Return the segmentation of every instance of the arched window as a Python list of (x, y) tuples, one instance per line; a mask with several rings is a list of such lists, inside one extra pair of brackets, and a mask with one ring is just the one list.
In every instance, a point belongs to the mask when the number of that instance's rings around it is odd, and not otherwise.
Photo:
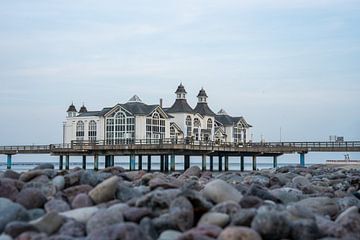
[(201, 127), (201, 123), (199, 119), (198, 118), (194, 118), (194, 128), (200, 128)]
[(201, 123), (199, 119), (198, 118), (194, 118), (194, 128), (195, 140), (200, 140), (201, 128)]
[(82, 121), (78, 121), (76, 125), (76, 140), (82, 141), (83, 139), (84, 141), (84, 122)]
[(211, 130), (212, 128), (212, 124), (213, 126), (212, 121), (212, 120), (210, 117), (207, 121), (207, 129)]
[(192, 121), (191, 116), (187, 116), (186, 119), (187, 134), (188, 138), (189, 137), (193, 134), (191, 134), (192, 130)]
[(161, 116), (158, 112), (155, 111), (151, 116), (146, 119), (146, 139), (164, 139), (165, 137), (165, 118)]
[(119, 111), (115, 113), (111, 116), (106, 119), (106, 140), (108, 144), (113, 144), (128, 143), (135, 139), (135, 124), (134, 117), (130, 115), (128, 115), (124, 112), (120, 110)]
[(97, 131), (97, 125), (95, 121), (93, 120), (92, 119), (89, 123), (88, 131), (89, 141), (96, 141)]
[(235, 143), (239, 143), (243, 142), (243, 138), (242, 134), (244, 130), (243, 126), (240, 121), (238, 124), (234, 125), (233, 130), (233, 135), (234, 141)]

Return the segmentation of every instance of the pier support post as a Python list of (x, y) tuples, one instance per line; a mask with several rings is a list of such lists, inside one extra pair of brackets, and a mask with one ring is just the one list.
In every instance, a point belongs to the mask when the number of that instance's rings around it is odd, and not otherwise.
[(82, 168), (85, 169), (86, 169), (86, 155), (83, 155), (82, 158)]
[(255, 171), (257, 169), (256, 156), (257, 155), (253, 155), (252, 158), (252, 170)]
[(111, 155), (105, 155), (105, 168), (107, 168), (111, 166)]
[(190, 155), (184, 155), (184, 170), (188, 169), (190, 166)]
[(135, 160), (135, 156), (136, 155), (132, 154), (130, 155), (130, 159), (129, 163), (130, 161), (129, 167), (130, 171), (136, 170), (135, 169), (135, 162), (136, 164)]
[(63, 170), (63, 155), (60, 155), (59, 158), (59, 170)]
[(242, 154), (240, 157), (240, 171), (242, 171), (243, 173), (244, 169), (244, 157)]
[(164, 156), (162, 153), (160, 156), (160, 172), (164, 172)]
[(277, 156), (273, 156), (273, 168), (277, 168)]
[(300, 165), (303, 167), (305, 167), (305, 153), (301, 152), (303, 153), (300, 153)]
[(171, 171), (175, 171), (175, 154), (171, 154), (171, 162), (170, 164), (171, 166), (170, 165)]
[(65, 162), (65, 169), (68, 170), (69, 170), (69, 165), (70, 155), (66, 155)]
[(202, 157), (202, 171), (206, 171), (206, 156), (207, 158), (206, 154), (203, 154)]
[(229, 169), (229, 156), (227, 155), (225, 155), (225, 171), (228, 171)]
[(213, 157), (211, 154), (210, 159), (210, 171), (213, 171)]
[(218, 170), (219, 172), (222, 171), (222, 157), (220, 154), (218, 157), (219, 160), (217, 161), (219, 161), (218, 166)]
[(147, 171), (151, 171), (151, 155), (148, 155), (147, 158)]
[(164, 158), (165, 164), (165, 171), (168, 172), (169, 170), (169, 155), (167, 154), (164, 156), (165, 160)]
[(7, 169), (11, 169), (12, 163), (12, 155), (11, 154), (7, 154)]
[(142, 155), (138, 155), (138, 170), (142, 170)]
[(99, 157), (96, 153), (94, 156), (94, 170), (97, 171), (98, 171), (99, 167)]
[(115, 156), (114, 155), (110, 155), (110, 166), (113, 167), (114, 167), (115, 164), (114, 161)]

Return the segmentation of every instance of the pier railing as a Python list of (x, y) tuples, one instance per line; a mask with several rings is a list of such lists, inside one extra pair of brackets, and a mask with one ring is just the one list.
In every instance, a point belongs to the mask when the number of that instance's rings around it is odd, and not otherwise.
[(360, 151), (360, 141), (328, 142), (257, 142), (235, 143), (212, 141), (200, 141), (189, 139), (138, 139), (136, 140), (127, 139), (123, 140), (103, 141), (73, 141), (67, 144), (34, 145), (8, 146), (0, 146), (0, 154), (33, 153), (51, 153), (60, 149), (64, 150), (83, 149), (97, 149), (101, 148), (114, 149), (132, 146), (135, 150), (140, 145), (146, 145), (154, 147), (161, 146), (168, 146), (189, 148), (196, 149), (201, 149), (201, 147), (207, 147), (216, 148), (216, 150), (229, 150), (229, 149), (242, 151), (243, 150), (259, 149), (261, 151), (271, 150), (272, 151), (277, 150), (280, 152), (288, 152), (300, 150), (305, 151)]

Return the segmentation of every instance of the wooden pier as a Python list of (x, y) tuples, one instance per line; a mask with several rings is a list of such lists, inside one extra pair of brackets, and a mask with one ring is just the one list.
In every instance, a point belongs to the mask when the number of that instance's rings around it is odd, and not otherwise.
[[(360, 141), (328, 142), (258, 142), (242, 144), (226, 143), (218, 143), (209, 141), (205, 142), (198, 141), (190, 142), (185, 140), (163, 139), (157, 140), (146, 140), (126, 141), (113, 143), (109, 143), (102, 141), (86, 142), (88, 141), (74, 141), (70, 144), (31, 145), (15, 146), (0, 146), (0, 154), (7, 154), (7, 168), (11, 170), (12, 162), (12, 155), (19, 154), (47, 154), (59, 156), (59, 169), (69, 169), (70, 156), (82, 156), (82, 166), (86, 169), (87, 156), (92, 156), (94, 163), (94, 169), (98, 171), (99, 165), (99, 156), (105, 156), (105, 167), (114, 166), (114, 156), (129, 156), (129, 170), (136, 170), (136, 156), (138, 160), (138, 169), (141, 170), (143, 161), (147, 156), (147, 170), (151, 172), (151, 160), (152, 156), (160, 156), (160, 171), (175, 171), (175, 156), (184, 155), (184, 169), (189, 168), (191, 161), (191, 156), (201, 156), (202, 160), (202, 170), (214, 171), (214, 157), (218, 158), (218, 171), (229, 170), (229, 156), (239, 158), (239, 170), (244, 171), (244, 157), (252, 157), (252, 169), (257, 170), (256, 161), (258, 157), (273, 157), (273, 167), (277, 167), (277, 157), (283, 154), (299, 153), (299, 164), (305, 166), (305, 154), (309, 152), (360, 152)], [(207, 167), (207, 158), (211, 159)]]

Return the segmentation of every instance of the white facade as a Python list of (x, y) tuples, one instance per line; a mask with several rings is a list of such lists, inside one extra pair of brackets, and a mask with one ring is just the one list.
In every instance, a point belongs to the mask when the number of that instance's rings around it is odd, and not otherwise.
[(141, 140), (178, 139), (187, 139), (192, 142), (209, 141), (239, 143), (245, 143), (248, 141), (247, 132), (251, 125), (247, 124), (243, 117), (232, 117), (228, 115), (223, 111), (216, 114), (211, 111), (206, 102), (207, 96), (204, 90), (200, 90), (198, 97), (198, 105), (193, 109), (186, 103), (186, 91), (181, 84), (176, 92), (177, 99), (171, 108), (163, 108), (158, 105), (149, 105), (142, 103), (140, 99), (135, 95), (126, 104), (118, 104), (110, 108), (105, 108), (99, 111), (88, 111), (83, 105), (78, 113), (75, 107), (72, 103), (67, 111), (68, 115), (63, 125), (63, 143), (67, 144), (76, 141), (85, 141), (87, 142), (102, 141), (108, 144), (112, 144), (133, 143)]

